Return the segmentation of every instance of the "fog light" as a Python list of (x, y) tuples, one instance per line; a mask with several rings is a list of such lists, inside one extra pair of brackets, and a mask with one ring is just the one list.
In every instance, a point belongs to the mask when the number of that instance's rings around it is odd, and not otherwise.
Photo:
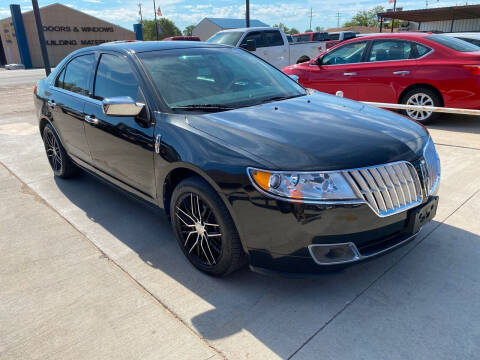
[(332, 244), (310, 245), (309, 250), (314, 260), (317, 264), (324, 265), (338, 264), (351, 262), (359, 259), (359, 255), (360, 256), (356, 247), (353, 243), (345, 243), (341, 244)]

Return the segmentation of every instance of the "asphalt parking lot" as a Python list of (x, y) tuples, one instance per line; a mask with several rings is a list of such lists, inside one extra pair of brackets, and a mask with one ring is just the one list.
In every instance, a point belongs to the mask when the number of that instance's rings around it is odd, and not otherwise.
[(195, 270), (182, 255), (164, 215), (85, 174), (69, 181), (54, 178), (47, 161), (33, 112), (32, 91), (35, 80), (44, 76), (41, 70), (0, 71), (0, 359), (56, 358), (115, 359), (143, 358), (202, 359), (477, 359), (480, 349), (480, 220), (480, 117), (444, 116), (428, 126), (441, 157), (442, 169), (439, 209), (435, 220), (423, 229), (414, 242), (384, 257), (352, 267), (343, 272), (312, 279), (289, 279), (263, 276), (244, 269), (225, 279), (211, 278)]

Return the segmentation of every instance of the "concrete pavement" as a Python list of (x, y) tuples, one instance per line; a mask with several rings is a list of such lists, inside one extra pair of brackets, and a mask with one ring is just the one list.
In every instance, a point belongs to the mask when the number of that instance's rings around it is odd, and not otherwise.
[[(45, 201), (61, 220), (70, 224), (80, 234), (71, 238), (68, 246), (57, 249), (58, 241), (41, 251), (44, 255), (55, 254), (68, 249), (68, 258), (77, 263), (83, 258), (81, 242), (87, 239), (103, 253), (110, 265), (131, 280), (131, 286), (124, 285), (124, 291), (134, 296), (138, 288), (147, 290), (146, 297), (174, 316), (180, 327), (170, 327), (172, 338), (183, 338), (185, 326), (192, 331), (199, 344), (208, 343), (211, 347), (186, 348), (188, 354), (213, 348), (228, 359), (324, 358), (341, 359), (405, 358), (419, 359), (442, 358), (474, 358), (480, 349), (480, 306), (476, 300), (480, 291), (480, 275), (476, 269), (480, 259), (480, 229), (476, 217), (480, 195), (480, 120), (473, 118), (441, 118), (429, 127), (442, 159), (443, 173), (440, 191), (441, 201), (436, 220), (423, 229), (418, 239), (409, 245), (384, 257), (351, 268), (344, 272), (315, 279), (299, 280), (265, 277), (243, 270), (225, 279), (210, 278), (193, 269), (184, 258), (162, 213), (132, 199), (87, 175), (68, 181), (53, 178), (46, 159), (31, 110), (25, 107), (0, 118), (0, 161), (27, 186), (37, 198)], [(28, 202), (14, 203), (11, 198), (22, 197), (9, 191), (0, 192), (0, 202), (9, 204), (8, 214), (16, 212), (14, 218), (26, 223), (15, 232), (0, 226), (0, 246), (13, 243), (21, 250), (37, 212), (43, 213)], [(0, 328), (16, 329), (9, 316), (27, 322), (29, 305), (19, 305), (11, 315), (0, 306)], [(149, 342), (144, 353), (129, 354), (133, 358), (154, 357), (169, 351), (163, 344), (184, 345), (167, 338), (162, 343)], [(12, 274), (26, 284), (31, 282), (30, 274), (21, 272), (22, 254), (15, 251), (8, 259)], [(60, 281), (58, 293), (41, 283), (42, 296), (57, 302), (59, 294), (76, 296), (75, 290)], [(46, 331), (57, 331), (56, 319), (45, 305), (38, 307), (39, 321)], [(101, 291), (101, 278), (111, 271), (98, 266), (89, 285), (93, 294)], [(6, 337), (10, 353), (0, 350), (0, 357), (17, 358), (23, 347), (11, 337)], [(18, 327), (17, 333), (25, 336), (32, 345), (43, 340), (32, 328)], [(108, 311), (122, 311), (128, 301), (119, 296)], [(23, 85), (17, 85), (16, 101), (26, 103), (31, 94), (22, 93)], [(56, 238), (56, 225), (39, 234), (40, 239)], [(58, 346), (67, 349), (73, 346), (69, 336), (58, 339)], [(63, 279), (62, 269), (48, 270), (49, 279)], [(126, 323), (143, 324), (143, 318), (133, 312)], [(90, 327), (102, 322), (100, 314), (92, 312)], [(8, 178), (0, 177), (0, 188), (11, 186)], [(122, 339), (134, 342), (140, 337), (134, 332)], [(46, 346), (37, 356), (47, 357), (52, 348)], [(44, 246), (39, 239), (31, 244), (31, 251)], [(21, 299), (30, 290), (12, 295), (12, 299)], [(99, 297), (96, 303), (107, 305), (110, 299)], [(76, 303), (79, 307), (90, 303), (81, 297)], [(123, 293), (115, 287), (108, 296)]]

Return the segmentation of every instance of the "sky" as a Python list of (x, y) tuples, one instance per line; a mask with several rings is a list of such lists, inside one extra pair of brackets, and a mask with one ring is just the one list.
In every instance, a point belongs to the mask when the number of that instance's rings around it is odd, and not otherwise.
[[(312, 27), (320, 26), (324, 28), (336, 27), (338, 22), (338, 13), (340, 26), (360, 10), (367, 10), (379, 5), (385, 8), (393, 8), (386, 0), (250, 0), (250, 7), (251, 19), (258, 19), (272, 26), (281, 22), (290, 27), (294, 27), (300, 31), (308, 30), (310, 18), (310, 8), (313, 9)], [(186, 26), (196, 24), (205, 17), (218, 17), (243, 18), (245, 13), (245, 0), (156, 0), (156, 5), (161, 7), (163, 15), (174, 22), (182, 31)], [(153, 0), (52, 0), (38, 0), (39, 6), (43, 6), (58, 2), (97, 17), (129, 29), (139, 20), (138, 2), (142, 3), (142, 11), (144, 19), (152, 19), (154, 15)], [(427, 2), (429, 8), (436, 7), (458, 5), (465, 5), (465, 2), (450, 0), (398, 0), (397, 7), (401, 7), (405, 10), (425, 8)], [(0, 18), (10, 17), (9, 3), (21, 4), (22, 11), (32, 10), (31, 0), (2, 0), (0, 6)], [(480, 4), (479, 0), (467, 4)]]

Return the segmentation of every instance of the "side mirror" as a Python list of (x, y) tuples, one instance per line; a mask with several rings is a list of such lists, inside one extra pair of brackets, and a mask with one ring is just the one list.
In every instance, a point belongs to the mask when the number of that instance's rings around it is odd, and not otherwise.
[(256, 51), (257, 47), (256, 46), (256, 40), (252, 39), (248, 40), (244, 43), (240, 46), (246, 50), (251, 52)]
[(290, 77), (290, 78), (296, 82), (300, 81), (299, 80), (299, 76), (292, 74), (288, 76)]
[(141, 103), (136, 103), (131, 97), (125, 96), (127, 97), (119, 97), (105, 98), (102, 102), (102, 106), (104, 114), (110, 116), (137, 116), (141, 112), (145, 105)]

